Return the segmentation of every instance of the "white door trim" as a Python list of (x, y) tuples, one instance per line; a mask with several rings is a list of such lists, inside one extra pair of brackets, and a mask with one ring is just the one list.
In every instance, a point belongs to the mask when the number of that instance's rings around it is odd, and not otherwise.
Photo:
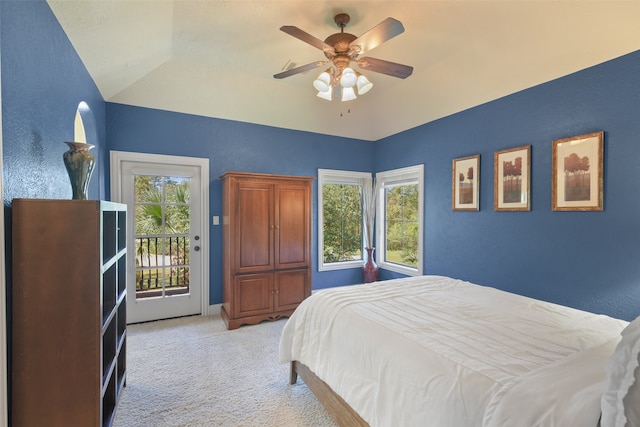
[(200, 169), (201, 192), (199, 196), (202, 204), (202, 213), (199, 226), (202, 238), (201, 251), (202, 255), (201, 272), (202, 281), (201, 298), (201, 316), (209, 316), (210, 281), (210, 243), (209, 238), (210, 234), (209, 227), (209, 159), (201, 158), (178, 156), (152, 154), (116, 151), (110, 151), (110, 176), (111, 200), (119, 203), (122, 199), (122, 192), (121, 171), (123, 162), (152, 163), (159, 163), (181, 165), (198, 165)]

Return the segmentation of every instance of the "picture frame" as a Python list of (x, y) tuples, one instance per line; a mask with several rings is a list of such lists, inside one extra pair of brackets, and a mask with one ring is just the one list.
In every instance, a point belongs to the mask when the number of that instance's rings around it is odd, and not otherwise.
[(552, 144), (552, 211), (603, 211), (604, 181), (603, 177), (604, 131), (591, 133), (560, 139), (554, 140)]
[(480, 172), (480, 154), (453, 159), (452, 164), (452, 211), (479, 211), (479, 194)]
[(494, 152), (494, 211), (530, 211), (531, 145), (526, 145)]

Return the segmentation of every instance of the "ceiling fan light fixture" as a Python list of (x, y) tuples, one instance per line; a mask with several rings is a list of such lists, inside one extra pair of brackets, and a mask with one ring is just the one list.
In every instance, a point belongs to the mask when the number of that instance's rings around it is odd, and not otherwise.
[(274, 75), (277, 80), (329, 65), (328, 69), (323, 72), (313, 82), (313, 86), (319, 91), (318, 96), (329, 100), (334, 99), (351, 100), (356, 98), (356, 88), (358, 96), (366, 93), (374, 86), (367, 78), (351, 68), (349, 64), (354, 63), (359, 67), (369, 71), (383, 74), (402, 79), (409, 77), (413, 71), (413, 67), (380, 59), (359, 56), (368, 52), (385, 42), (403, 33), (405, 29), (401, 22), (393, 18), (388, 17), (377, 25), (358, 37), (343, 30), (350, 21), (349, 14), (339, 13), (333, 17), (341, 32), (332, 34), (323, 40), (319, 39), (295, 26), (286, 25), (279, 28), (283, 32), (322, 51), (327, 60), (312, 62), (308, 64), (288, 69)]
[(342, 92), (342, 101), (348, 101), (353, 100), (357, 98), (353, 87), (343, 87)]
[(332, 100), (332, 91), (330, 90), (326, 90), (328, 91), (318, 91), (317, 96), (323, 99), (330, 101)]
[(357, 81), (357, 77), (353, 69), (349, 67), (347, 67), (342, 71), (342, 75), (340, 79), (340, 83), (342, 87), (347, 88), (353, 88), (353, 86), (355, 86)]
[(331, 81), (331, 77), (327, 71), (325, 71), (320, 74), (316, 80), (314, 80), (313, 85), (317, 90), (321, 92), (325, 92), (330, 91), (331, 86), (330, 81)]
[(357, 83), (356, 84), (358, 92), (358, 94), (362, 95), (366, 93), (373, 87), (373, 83), (370, 82), (366, 76), (360, 74), (357, 79)]

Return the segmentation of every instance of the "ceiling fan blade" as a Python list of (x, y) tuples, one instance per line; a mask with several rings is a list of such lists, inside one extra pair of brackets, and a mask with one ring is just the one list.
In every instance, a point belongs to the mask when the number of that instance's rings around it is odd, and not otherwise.
[(357, 61), (358, 66), (366, 70), (380, 73), (404, 79), (411, 75), (413, 71), (413, 67), (384, 60), (367, 57), (366, 58), (362, 58)]
[(283, 26), (279, 29), (286, 33), (323, 51), (331, 56), (335, 56), (335, 52), (334, 48), (323, 41), (298, 28), (294, 26)]
[(327, 64), (330, 61), (317, 61), (299, 67), (293, 68), (283, 72), (274, 75), (273, 77), (277, 79), (281, 79), (313, 69)]
[(383, 43), (404, 32), (404, 28), (401, 22), (393, 18), (389, 17), (350, 43), (350, 55), (359, 55), (371, 50)]

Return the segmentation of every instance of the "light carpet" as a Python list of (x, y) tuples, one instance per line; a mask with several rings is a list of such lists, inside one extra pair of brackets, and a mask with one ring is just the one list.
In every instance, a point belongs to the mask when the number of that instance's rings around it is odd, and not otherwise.
[(336, 425), (300, 378), (296, 384), (289, 385), (289, 364), (280, 364), (278, 356), (279, 337), (286, 320), (258, 324), (228, 331), (219, 316), (209, 317), (195, 316), (133, 325), (127, 328), (127, 382), (119, 402), (114, 422), (115, 427), (147, 426), (152, 427), (187, 426), (230, 426), (234, 427), (273, 426), (327, 427)]

